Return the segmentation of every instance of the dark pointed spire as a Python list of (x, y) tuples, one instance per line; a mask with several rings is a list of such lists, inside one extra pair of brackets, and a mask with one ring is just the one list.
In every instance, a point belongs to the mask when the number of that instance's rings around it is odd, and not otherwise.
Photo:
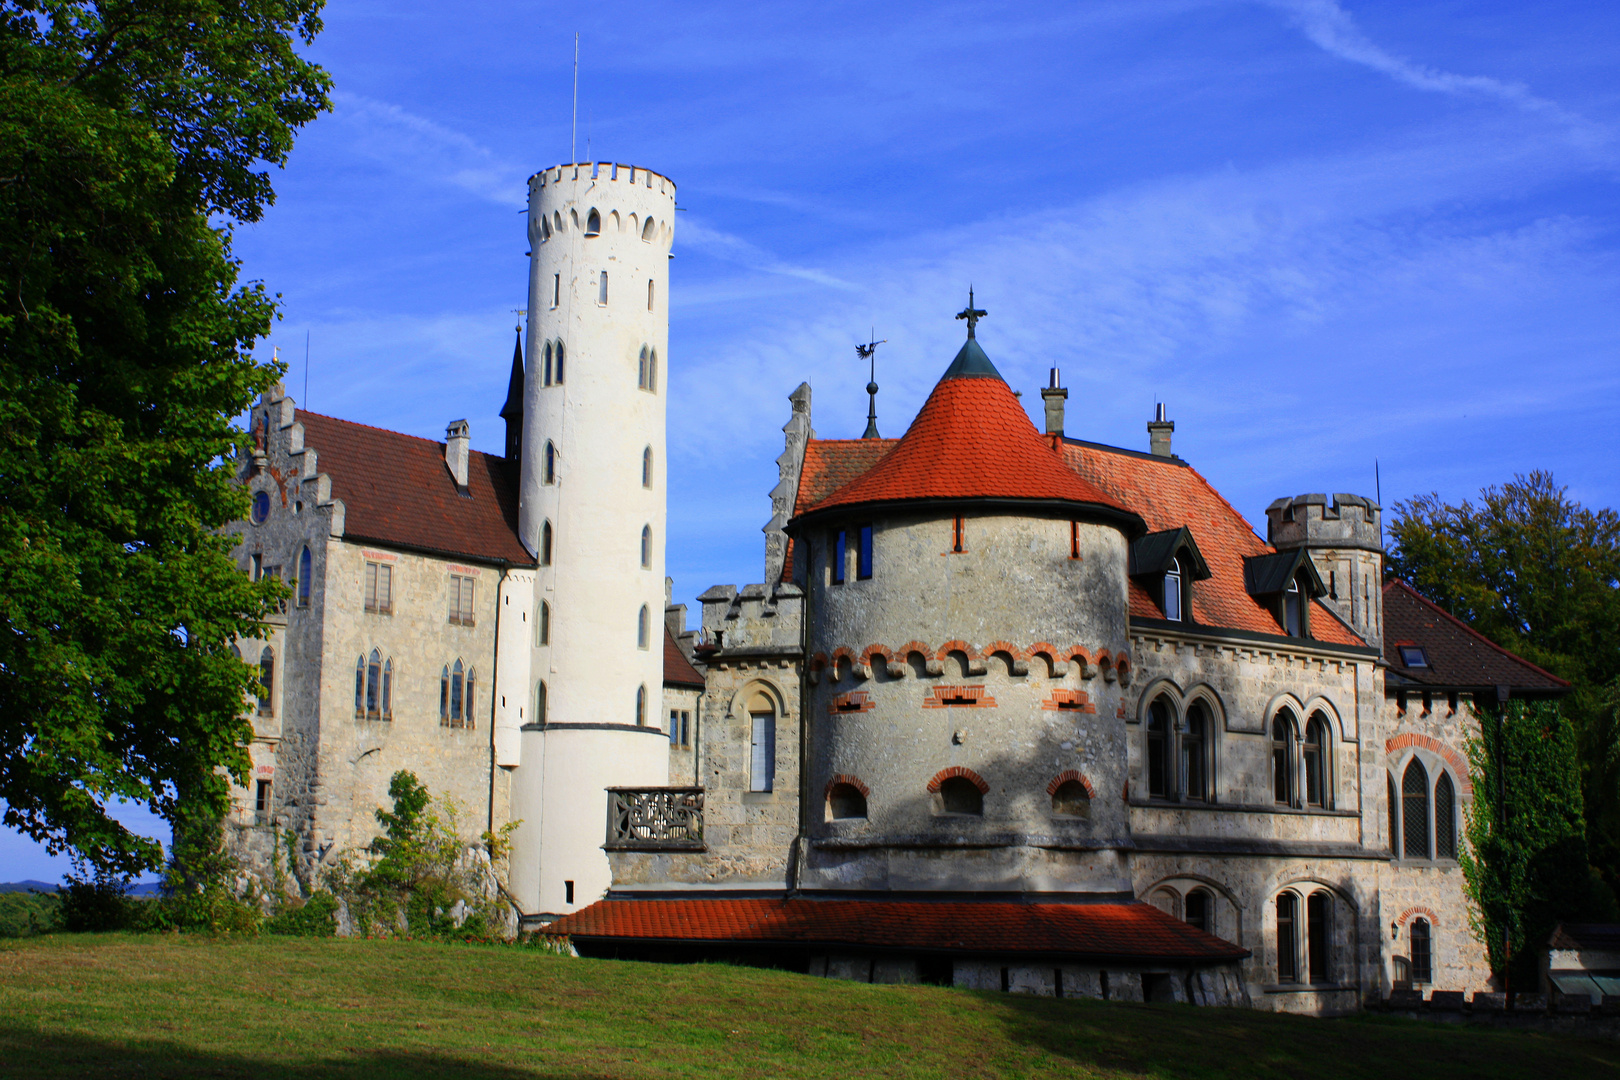
[(516, 330), (516, 337), (507, 397), (499, 413), (506, 424), (505, 456), (508, 461), (517, 462), (521, 454), (525, 379), (521, 330), (520, 325)]
[(977, 321), (986, 316), (987, 311), (975, 308), (973, 288), (970, 284), (970, 298), (966, 309), (955, 316), (959, 319), (966, 319), (968, 326), (968, 338), (973, 340), (976, 336), (975, 330)]
[(855, 346), (860, 357), (869, 359), (870, 364), (869, 382), (866, 388), (869, 398), (869, 406), (868, 423), (861, 439), (880, 439), (875, 417), (875, 397), (880, 387), (875, 383), (875, 350), (878, 345), (886, 342), (886, 338), (882, 341), (875, 340), (875, 330), (868, 344)]

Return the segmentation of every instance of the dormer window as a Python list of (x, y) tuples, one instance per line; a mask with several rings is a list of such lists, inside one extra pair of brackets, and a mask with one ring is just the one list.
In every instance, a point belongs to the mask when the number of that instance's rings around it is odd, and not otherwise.
[(1179, 560), (1173, 557), (1164, 576), (1163, 591), (1163, 607), (1166, 619), (1172, 621), (1182, 621), (1182, 576)]
[(1191, 621), (1192, 583), (1209, 579), (1211, 572), (1187, 527), (1149, 534), (1132, 542), (1130, 553), (1130, 575), (1159, 606), (1166, 621), (1181, 623)]
[(1430, 667), (1425, 651), (1421, 646), (1411, 645), (1398, 645), (1398, 650), (1402, 666), (1409, 668), (1426, 668)]
[(1302, 597), (1297, 578), (1289, 581), (1284, 597), (1285, 625), (1287, 636), (1300, 637), (1304, 635), (1304, 621)]

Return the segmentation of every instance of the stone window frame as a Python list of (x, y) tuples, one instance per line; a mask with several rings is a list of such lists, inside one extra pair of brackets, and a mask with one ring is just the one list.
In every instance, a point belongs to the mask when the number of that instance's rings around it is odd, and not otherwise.
[[(1356, 906), (1337, 888), (1316, 878), (1303, 877), (1283, 883), (1276, 889), (1267, 905), (1271, 969), (1276, 976), (1276, 988), (1284, 990), (1340, 986), (1344, 973), (1355, 969), (1354, 941), (1346, 942), (1346, 930), (1353, 934), (1357, 916)], [(1282, 944), (1284, 940), (1279, 927), (1280, 903), (1285, 896), (1293, 900), (1292, 939), (1293, 977), (1284, 977)]]
[(1162, 894), (1171, 902), (1171, 915), (1181, 921), (1191, 921), (1187, 918), (1186, 899), (1196, 893), (1205, 893), (1209, 899), (1205, 932), (1242, 946), (1245, 933), (1245, 907), (1225, 884), (1209, 876), (1177, 869), (1149, 884), (1138, 895), (1142, 901), (1151, 903), (1153, 895)]
[(471, 730), (476, 729), (476, 669), (457, 657), (453, 662), (445, 664), (441, 673), (440, 716), (440, 726), (445, 728)]
[(356, 670), (355, 715), (356, 720), (392, 721), (392, 699), (398, 675), (390, 655), (386, 655), (377, 646), (358, 656)]
[[(1151, 802), (1180, 804), (1186, 806), (1214, 806), (1220, 803), (1220, 768), (1226, 711), (1218, 693), (1208, 683), (1198, 683), (1185, 693), (1172, 680), (1160, 679), (1147, 687), (1139, 699), (1138, 725), (1141, 732), (1142, 792)], [(1167, 704), (1166, 759), (1166, 785), (1164, 794), (1152, 795), (1150, 783), (1150, 719), (1153, 705), (1162, 701)], [(1189, 717), (1194, 708), (1200, 709), (1204, 726), (1200, 759), (1203, 770), (1203, 795), (1188, 796), (1190, 764), (1184, 760), (1183, 737), (1187, 734)]]
[(275, 702), (276, 680), (276, 658), (274, 646), (267, 644), (261, 650), (258, 666), (260, 675), (258, 682), (260, 690), (257, 696), (257, 715), (264, 717), (274, 717), (276, 713)]
[(476, 626), (476, 578), (470, 574), (453, 574), (449, 574), (449, 590), (448, 621), (449, 625), (471, 627)]
[[(1389, 816), (1391, 858), (1398, 862), (1454, 865), (1463, 845), (1464, 835), (1460, 824), (1463, 804), (1459, 793), (1466, 789), (1447, 761), (1426, 748), (1410, 747), (1396, 757), (1391, 758), (1387, 766), (1387, 792), (1393, 792), (1394, 802), (1388, 806)], [(1421, 765), (1426, 775), (1427, 850), (1424, 854), (1415, 855), (1408, 853), (1405, 832), (1407, 795), (1404, 784), (1408, 769), (1415, 762)], [(1441, 854), (1439, 825), (1443, 813), (1448, 813), (1451, 823), (1450, 835), (1452, 854)], [(1440, 782), (1443, 776), (1451, 789), (1444, 811), (1440, 804)]]

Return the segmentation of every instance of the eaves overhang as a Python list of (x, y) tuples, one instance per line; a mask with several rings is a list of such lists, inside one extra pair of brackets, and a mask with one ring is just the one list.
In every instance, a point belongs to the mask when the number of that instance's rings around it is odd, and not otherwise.
[(1114, 525), (1130, 540), (1146, 534), (1146, 523), (1137, 513), (1105, 504), (1062, 499), (1031, 499), (988, 497), (945, 498), (928, 497), (843, 504), (809, 511), (790, 520), (784, 528), (789, 535), (800, 536), (805, 528), (837, 521), (897, 514), (953, 516), (960, 511), (996, 512), (1019, 516), (1084, 520)]

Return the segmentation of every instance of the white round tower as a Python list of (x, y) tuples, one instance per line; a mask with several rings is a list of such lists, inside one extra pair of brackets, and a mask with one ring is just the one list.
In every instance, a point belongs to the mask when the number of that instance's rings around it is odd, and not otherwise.
[(529, 723), (523, 728), (521, 762), (513, 777), (512, 814), (523, 821), (513, 839), (512, 887), (529, 913), (563, 913), (596, 901), (611, 883), (604, 851), (608, 787), (668, 784), (668, 748), (661, 717), (666, 503), (665, 421), (668, 263), (673, 231), (675, 185), (661, 175), (629, 166), (600, 163), (552, 167), (529, 178), (528, 229), (531, 253), (521, 472), (520, 536), (537, 561)]

